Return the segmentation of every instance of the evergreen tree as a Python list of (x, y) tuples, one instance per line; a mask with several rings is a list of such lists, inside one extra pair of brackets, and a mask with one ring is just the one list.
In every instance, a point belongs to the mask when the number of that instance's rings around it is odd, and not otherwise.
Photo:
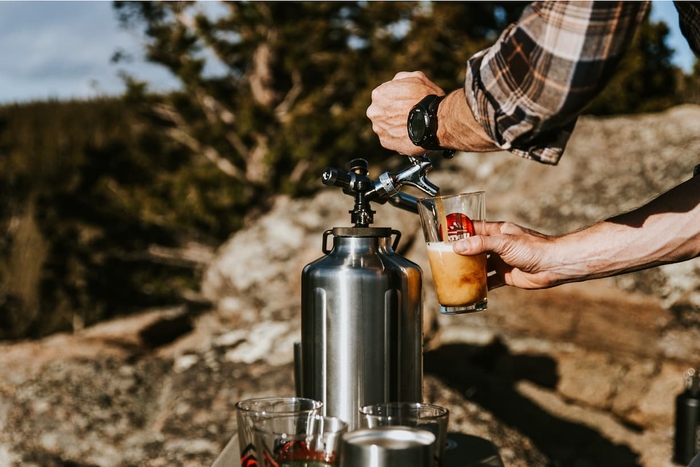
[(598, 115), (612, 115), (658, 111), (666, 109), (681, 102), (679, 94), (679, 70), (670, 63), (674, 51), (664, 43), (670, 31), (665, 22), (651, 23), (648, 12), (612, 79), (598, 97), (586, 108), (586, 113)]
[[(150, 93), (146, 84), (129, 80), (133, 101), (148, 103), (148, 110), (173, 138), (183, 144), (204, 163), (215, 165), (243, 195), (242, 203), (263, 210), (274, 193), (287, 193), (294, 196), (309, 194), (321, 187), (320, 175), (327, 165), (345, 167), (351, 159), (361, 157), (382, 164), (382, 170), (393, 163), (378, 142), (365, 115), (372, 89), (399, 70), (423, 69), (439, 83), (452, 90), (463, 78), (467, 57), (489, 42), (523, 6), (517, 3), (465, 2), (460, 3), (366, 2), (226, 2), (215, 12), (203, 10), (198, 3), (117, 2), (115, 6), (123, 26), (144, 32), (148, 60), (168, 68), (182, 82), (182, 90), (164, 96)], [(206, 73), (214, 61), (219, 74)]]
[[(148, 103), (147, 110), (172, 138), (187, 147), (200, 163), (215, 166), (241, 196), (238, 205), (265, 209), (273, 194), (305, 195), (320, 188), (319, 177), (326, 165), (343, 166), (357, 156), (382, 164), (382, 169), (402, 161), (381, 148), (365, 115), (372, 89), (400, 70), (421, 70), (447, 90), (460, 86), (464, 77), (466, 61), (475, 52), (491, 44), (508, 24), (516, 20), (525, 5), (521, 2), (227, 2), (219, 4), (188, 2), (115, 2), (122, 26), (143, 32), (147, 60), (165, 67), (183, 84), (181, 90), (167, 95), (149, 94), (147, 84), (129, 80), (133, 101)], [(672, 105), (676, 87), (674, 70), (669, 61), (672, 52), (663, 43), (669, 29), (663, 24), (650, 24), (647, 18), (612, 81), (587, 111), (596, 115), (656, 110)]]

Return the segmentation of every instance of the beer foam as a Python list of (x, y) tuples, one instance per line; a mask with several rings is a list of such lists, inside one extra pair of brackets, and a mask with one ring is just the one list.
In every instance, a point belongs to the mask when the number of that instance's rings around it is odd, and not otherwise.
[(443, 242), (428, 242), (427, 245), (428, 249), (435, 251), (449, 252), (453, 252), (453, 243)]

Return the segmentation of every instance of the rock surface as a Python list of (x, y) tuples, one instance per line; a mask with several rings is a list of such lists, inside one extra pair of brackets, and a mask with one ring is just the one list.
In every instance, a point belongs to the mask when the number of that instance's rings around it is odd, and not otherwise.
[[(279, 198), (273, 210), (229, 239), (203, 273), (202, 293), (213, 306), (207, 312), (193, 306), (147, 312), (89, 328), (73, 335), (58, 335), (39, 341), (0, 344), (0, 466), (209, 466), (236, 430), (234, 403), (246, 397), (293, 394), (292, 345), (300, 336), (300, 274), (302, 266), (321, 256), (322, 232), (333, 227), (349, 225), (350, 198), (330, 187), (309, 201)], [(389, 206), (376, 206), (376, 226), (390, 226), (403, 232), (398, 252), (420, 265), (424, 271), (425, 399), (451, 408), (450, 429), (482, 437), (497, 445), (506, 467), (672, 466), (674, 399), (683, 388), (683, 371), (698, 363), (695, 357), (700, 349), (700, 265), (697, 260), (607, 279), (537, 291), (502, 288), (490, 292), (488, 312), (446, 317), (438, 312), (417, 216)], [(550, 233), (564, 233), (638, 205), (689, 177), (700, 158), (700, 107), (682, 106), (660, 114), (605, 119), (581, 118), (560, 166), (548, 167), (503, 153), (486, 155), (464, 154), (438, 164), (429, 177), (446, 192), (486, 190), (488, 218), (509, 220)]]

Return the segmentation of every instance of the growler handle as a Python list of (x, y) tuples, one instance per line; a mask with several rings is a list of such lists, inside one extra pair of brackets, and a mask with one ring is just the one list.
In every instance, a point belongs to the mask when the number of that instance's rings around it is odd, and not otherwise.
[(397, 248), (401, 237), (401, 232), (397, 230), (393, 229), (392, 230), (392, 234), (396, 235), (392, 244), (392, 250), (396, 251)]
[[(328, 247), (328, 237), (333, 234), (333, 228), (328, 230), (324, 231), (322, 241), (322, 252), (325, 254), (329, 254), (333, 249)], [(394, 239), (391, 246), (392, 250), (396, 251), (397, 248), (402, 235), (400, 231), (392, 229), (390, 234), (394, 235)]]
[(328, 241), (327, 243), (328, 236), (332, 234), (332, 228), (328, 230), (324, 231), (323, 236), (322, 250), (325, 255), (326, 253), (326, 255), (330, 253), (332, 249), (327, 248)]

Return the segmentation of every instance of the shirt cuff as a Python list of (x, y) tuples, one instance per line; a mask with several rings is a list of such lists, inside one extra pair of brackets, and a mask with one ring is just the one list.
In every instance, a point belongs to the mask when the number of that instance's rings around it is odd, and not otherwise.
[[(534, 126), (526, 120), (525, 113), (517, 109), (509, 116), (499, 115), (500, 106), (489, 93), (483, 91), (485, 88), (481, 80), (480, 64), (488, 51), (488, 48), (474, 55), (468, 62), (464, 87), (467, 103), (473, 114), (474, 118), (482, 127), (490, 138), (502, 149), (524, 158), (555, 166), (559, 161), (572, 134), (577, 118), (563, 127), (540, 133), (533, 136)], [(511, 120), (508, 124), (502, 124), (505, 119)], [(501, 132), (501, 126), (507, 129)], [(513, 120), (522, 117), (517, 121)]]

